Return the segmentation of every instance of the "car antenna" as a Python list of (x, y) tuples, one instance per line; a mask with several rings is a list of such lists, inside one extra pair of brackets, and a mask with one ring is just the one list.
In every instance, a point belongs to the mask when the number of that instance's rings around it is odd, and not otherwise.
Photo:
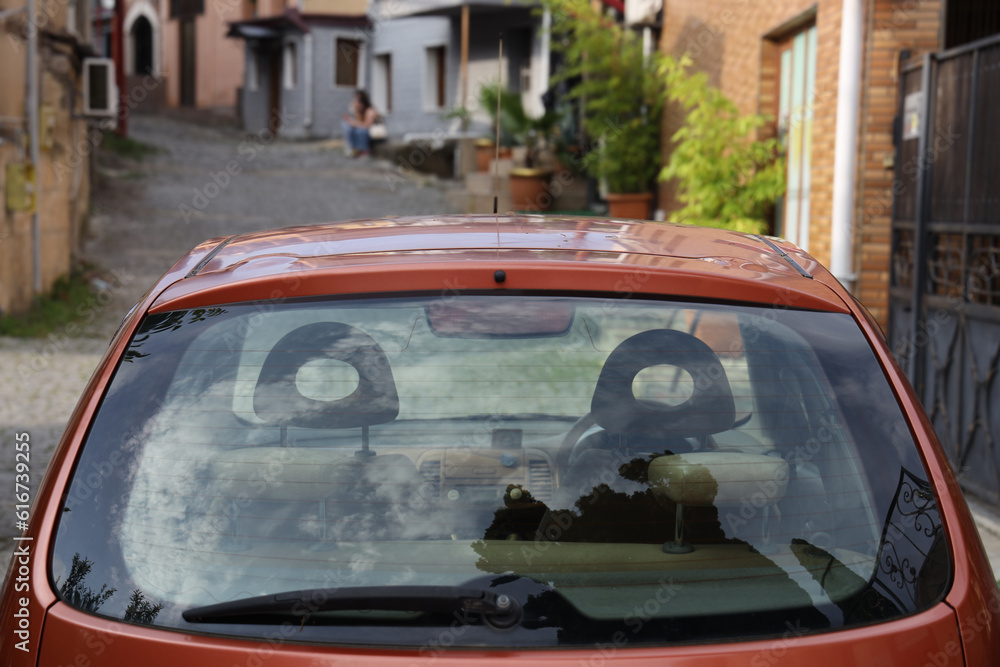
[(502, 64), (503, 42), (502, 31), (499, 35), (497, 99), (497, 108), (495, 134), (494, 184), (494, 191), (493, 212), (495, 216), (497, 240), (497, 255), (499, 258), (500, 242), (500, 236), (498, 211), (499, 158), (500, 126), (501, 103), (502, 97)]

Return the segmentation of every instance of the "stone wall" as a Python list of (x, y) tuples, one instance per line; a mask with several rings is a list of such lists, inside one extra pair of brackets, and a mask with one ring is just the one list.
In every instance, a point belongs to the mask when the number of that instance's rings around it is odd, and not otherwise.
[[(42, 290), (47, 293), (58, 278), (68, 273), (82, 241), (90, 203), (90, 156), (100, 139), (88, 133), (86, 120), (72, 118), (71, 102), (79, 105), (81, 95), (78, 62), (68, 45), (48, 41), (44, 32), (39, 40), (40, 100), (40, 124), (43, 129), (40, 143), (39, 188), (37, 195), (40, 236)], [(15, 186), (7, 180), (7, 168), (11, 165), (23, 165), (30, 162), (28, 123), (25, 112), (26, 72), (23, 18), (14, 18), (0, 24), (0, 123), (0, 312), (18, 312), (30, 307), (34, 295), (34, 249), (31, 212), (10, 210), (7, 206), (7, 189)], [(47, 29), (55, 29), (64, 16), (48, 17)]]

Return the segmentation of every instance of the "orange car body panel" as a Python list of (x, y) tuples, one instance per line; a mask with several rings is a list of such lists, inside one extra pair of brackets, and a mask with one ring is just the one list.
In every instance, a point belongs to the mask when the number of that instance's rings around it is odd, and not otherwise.
[[(874, 664), (905, 667), (993, 666), (1000, 653), (1000, 597), (969, 509), (923, 409), (876, 327), (833, 276), (807, 254), (787, 242), (769, 239), (812, 277), (806, 277), (758, 237), (685, 226), (595, 220), (479, 217), (390, 219), (296, 228), (205, 241), (176, 263), (127, 316), (83, 393), (37, 492), (24, 544), (31, 544), (29, 562), (12, 561), (0, 610), (0, 665), (14, 667), (114, 665), (232, 665), (316, 666), (321, 665), (500, 664), (515, 660), (537, 665), (669, 664), (675, 667)], [(397, 650), (316, 646), (215, 637), (131, 625), (77, 611), (58, 600), (48, 572), (48, 557), (64, 496), (86, 432), (120, 358), (145, 313), (234, 302), (322, 295), (452, 290), (533, 290), (605, 292), (622, 298), (637, 294), (742, 302), (851, 313), (866, 334), (904, 410), (938, 498), (953, 566), (952, 581), (944, 601), (921, 613), (871, 626), (799, 636), (790, 628), (786, 636), (756, 641), (646, 648), (610, 645), (586, 650), (504, 651)], [(27, 598), (30, 632), (26, 652), (16, 647), (21, 597)], [(29, 590), (13, 589), (20, 567), (26, 567)], [(505, 271), (503, 283), (496, 280), (495, 271)]]
[[(320, 647), (283, 643), (276, 638), (268, 641), (238, 640), (185, 634), (123, 624), (81, 613), (60, 602), (50, 610), (45, 632), (57, 634), (59, 641), (44, 641), (40, 665), (83, 666), (79, 656), (89, 659), (92, 665), (132, 665), (140, 655), (142, 665), (150, 667), (200, 667), (274, 665), (285, 667), (314, 667), (340, 665), (363, 667), (397, 667), (413, 665), (469, 665), (492, 667), (507, 664), (594, 666), (617, 663), (637, 667), (669, 665), (673, 667), (765, 667), (777, 665), (828, 665), (840, 667), (861, 664), (876, 664), (887, 667), (924, 667), (939, 651), (962, 656), (959, 635), (952, 611), (943, 604), (916, 616), (867, 628), (797, 637), (793, 625), (783, 637), (742, 643), (678, 646), (667, 648), (628, 648), (626, 638), (616, 646), (613, 642), (586, 650), (500, 651), (450, 650), (429, 646), (420, 650)], [(294, 642), (294, 625), (287, 629)]]

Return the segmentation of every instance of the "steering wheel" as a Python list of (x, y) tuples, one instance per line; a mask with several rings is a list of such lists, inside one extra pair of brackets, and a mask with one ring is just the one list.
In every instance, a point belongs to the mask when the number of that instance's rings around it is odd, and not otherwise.
[(581, 438), (586, 431), (597, 424), (592, 412), (589, 412), (584, 415), (575, 421), (564, 437), (561, 443), (557, 460), (560, 465), (568, 464), (572, 464), (579, 455), (579, 451), (581, 442)]

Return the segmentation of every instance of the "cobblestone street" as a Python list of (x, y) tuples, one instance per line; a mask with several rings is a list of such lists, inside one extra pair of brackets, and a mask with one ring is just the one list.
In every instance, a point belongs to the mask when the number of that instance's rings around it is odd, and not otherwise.
[(182, 254), (205, 239), (276, 227), (346, 219), (449, 212), (442, 187), (429, 177), (404, 178), (385, 161), (347, 159), (338, 142), (317, 143), (269, 141), (267, 136), (248, 135), (231, 126), (166, 117), (137, 115), (130, 118), (130, 137), (160, 149), (138, 162), (115, 160), (101, 168), (100, 184), (95, 188), (89, 234), (83, 258), (100, 266), (104, 283), (84, 310), (83, 333), (56, 332), (46, 340), (23, 340), (0, 337), (0, 435), (4, 454), (0, 463), (0, 486), (9, 494), (0, 507), (0, 567), (6, 569), (16, 533), (13, 503), (14, 434), (30, 433), (32, 497), (78, 399), (123, 315)]

